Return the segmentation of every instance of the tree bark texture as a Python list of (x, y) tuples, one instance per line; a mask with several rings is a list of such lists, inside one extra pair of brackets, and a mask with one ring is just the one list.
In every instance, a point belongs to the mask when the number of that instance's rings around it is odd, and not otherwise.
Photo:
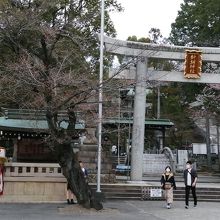
[(66, 130), (61, 128), (57, 129), (54, 125), (57, 123), (53, 123), (54, 116), (48, 112), (47, 115), (47, 119), (51, 132), (49, 143), (55, 154), (58, 159), (59, 164), (61, 167), (63, 174), (66, 178), (70, 188), (76, 197), (79, 204), (86, 208), (94, 208), (98, 210), (102, 209), (103, 207), (100, 200), (96, 199), (95, 193), (91, 189), (88, 183), (87, 178), (85, 178), (78, 161), (78, 154), (73, 152), (74, 143), (79, 137), (75, 129), (75, 125), (76, 119), (72, 110), (71, 113), (68, 127)]

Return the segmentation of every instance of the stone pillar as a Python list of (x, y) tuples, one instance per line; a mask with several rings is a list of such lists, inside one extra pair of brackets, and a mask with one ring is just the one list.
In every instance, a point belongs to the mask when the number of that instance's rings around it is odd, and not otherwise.
[(142, 181), (143, 167), (143, 154), (144, 146), (145, 126), (145, 122), (146, 100), (146, 89), (147, 63), (147, 59), (145, 58), (139, 58), (138, 63), (137, 61), (136, 82), (135, 93), (134, 104), (134, 108), (132, 138), (132, 142), (131, 163), (131, 181)]

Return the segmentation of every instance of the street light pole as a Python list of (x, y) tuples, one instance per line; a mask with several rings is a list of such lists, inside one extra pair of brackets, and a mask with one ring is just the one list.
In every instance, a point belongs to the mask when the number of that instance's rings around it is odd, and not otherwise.
[(101, 20), (100, 39), (100, 65), (99, 84), (99, 102), (98, 121), (98, 143), (97, 168), (97, 192), (101, 192), (100, 186), (101, 178), (100, 179), (101, 173), (101, 159), (102, 141), (102, 103), (103, 99), (102, 95), (103, 91), (103, 55), (104, 37), (104, 0), (101, 0)]
[(210, 121), (209, 117), (207, 113), (207, 110), (206, 113), (206, 117), (205, 115), (206, 125), (206, 139), (207, 155), (207, 165), (210, 170), (211, 168), (211, 148), (210, 143), (211, 145), (210, 140)]
[(218, 155), (219, 167), (219, 171), (220, 169), (220, 149), (219, 136), (219, 123), (217, 118), (217, 123), (216, 127), (217, 131), (217, 143)]
[(157, 119), (160, 119), (160, 83), (157, 88), (157, 97), (158, 95), (157, 100)]
[(121, 110), (121, 92), (120, 91), (121, 91), (119, 87), (119, 106), (118, 105), (119, 111), (118, 118), (119, 122), (118, 125), (118, 135), (117, 150), (117, 156), (118, 166), (120, 163), (120, 124), (121, 112), (120, 108)]

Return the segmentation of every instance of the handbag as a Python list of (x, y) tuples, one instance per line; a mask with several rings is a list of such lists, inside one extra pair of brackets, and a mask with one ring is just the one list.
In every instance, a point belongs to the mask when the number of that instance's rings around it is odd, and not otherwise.
[(170, 189), (171, 189), (171, 183), (169, 182), (165, 182), (164, 188), (165, 190)]

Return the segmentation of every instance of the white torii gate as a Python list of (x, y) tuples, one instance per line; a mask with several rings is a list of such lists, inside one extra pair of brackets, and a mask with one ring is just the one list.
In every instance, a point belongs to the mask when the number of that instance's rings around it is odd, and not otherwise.
[(145, 43), (126, 41), (119, 40), (107, 37), (104, 37), (105, 50), (113, 54), (118, 54), (131, 57), (137, 57), (137, 64), (135, 72), (135, 76), (136, 84), (135, 88), (134, 109), (134, 115), (132, 135), (132, 146), (131, 169), (131, 181), (142, 181), (143, 169), (142, 171), (143, 156), (144, 144), (145, 118), (145, 114), (146, 106), (145, 108), (146, 94), (146, 82), (150, 80), (161, 81), (189, 82), (196, 83), (212, 83), (216, 84), (220, 83), (220, 74), (202, 73), (200, 78), (196, 79), (189, 79), (185, 78), (183, 72), (153, 71), (152, 75), (149, 71), (148, 73), (147, 60), (149, 58), (154, 58), (170, 60), (185, 60), (185, 50), (197, 50), (202, 51), (202, 60), (209, 62), (220, 62), (220, 48), (196, 47), (185, 47), (179, 46), (161, 45)]

